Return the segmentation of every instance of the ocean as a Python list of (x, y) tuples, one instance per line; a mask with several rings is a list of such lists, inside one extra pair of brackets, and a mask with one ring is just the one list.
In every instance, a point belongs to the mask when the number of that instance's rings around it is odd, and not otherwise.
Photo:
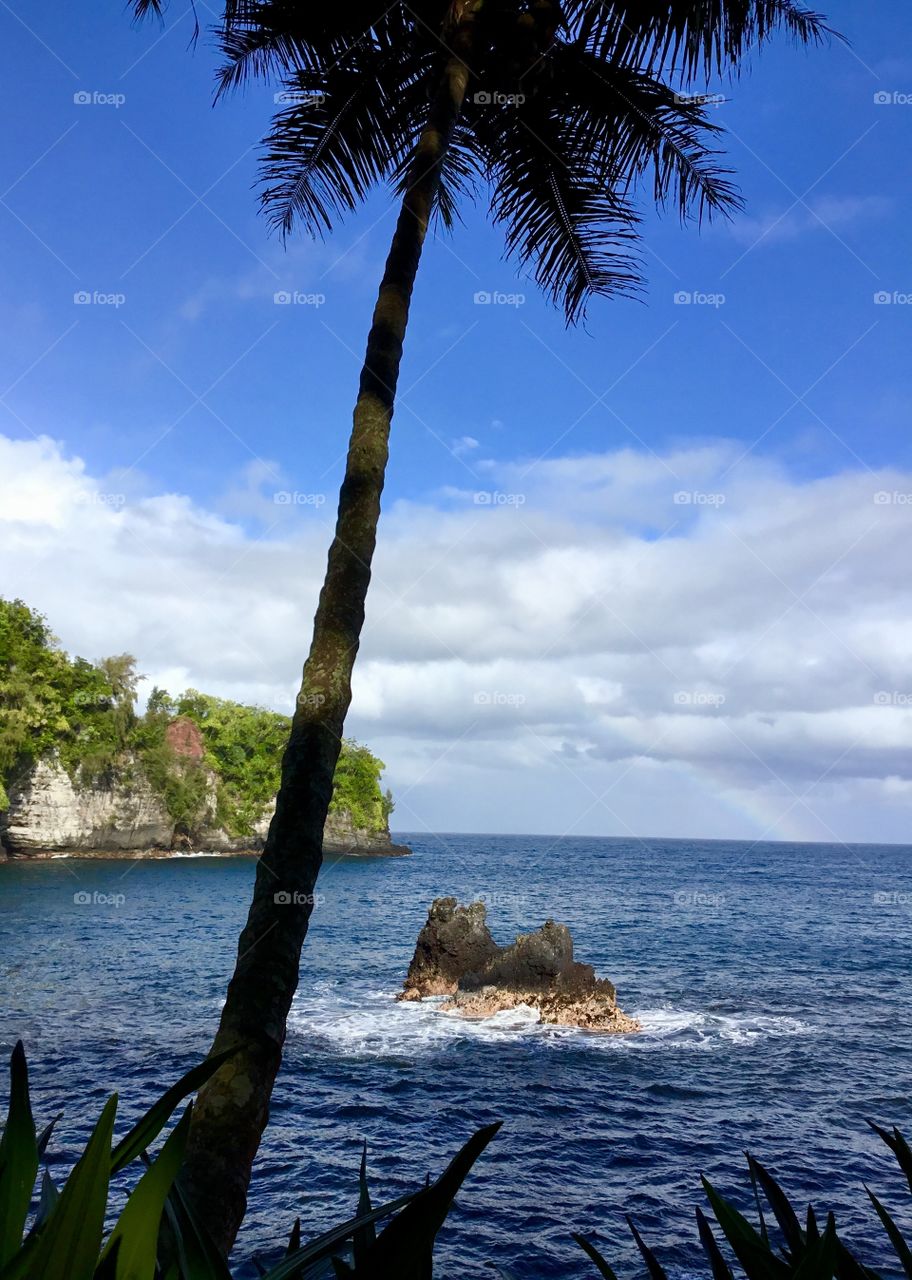
[[(361, 1143), (365, 1138), (374, 1198), (392, 1198), (438, 1172), (475, 1127), (499, 1118), (505, 1125), (469, 1179), (440, 1238), (436, 1275), (464, 1280), (492, 1276), (491, 1262), (512, 1269), (519, 1280), (595, 1276), (569, 1232), (589, 1233), (623, 1277), (643, 1272), (623, 1218), (628, 1212), (669, 1269), (681, 1275), (701, 1269), (693, 1207), (702, 1203), (701, 1172), (743, 1208), (751, 1207), (744, 1149), (768, 1165), (800, 1203), (834, 1210), (845, 1236), (871, 1265), (895, 1272), (861, 1183), (866, 1180), (903, 1217), (903, 1182), (865, 1118), (912, 1131), (910, 1024), (912, 1020), (912, 847), (398, 833), (414, 857), (339, 861), (324, 867), (290, 1025), (286, 1054), (236, 1256), (238, 1274), (254, 1276), (253, 1257), (273, 1258), (298, 1214), (306, 1234), (316, 1234), (355, 1209)], [(50, 1167), (66, 1173), (109, 1091), (119, 1090), (124, 1123), (207, 1051), (254, 880), (254, 860), (182, 857), (163, 862), (70, 860), (0, 863), (0, 1045), (6, 1055), (18, 1037), (27, 1045), (38, 1124), (62, 1110)], [(490, 929), (501, 943), (552, 918), (570, 926), (578, 957), (617, 984), (620, 1005), (645, 1025), (638, 1036), (609, 1037), (541, 1025), (521, 1010), (472, 1025), (395, 999), (431, 900), (440, 895), (486, 899)]]

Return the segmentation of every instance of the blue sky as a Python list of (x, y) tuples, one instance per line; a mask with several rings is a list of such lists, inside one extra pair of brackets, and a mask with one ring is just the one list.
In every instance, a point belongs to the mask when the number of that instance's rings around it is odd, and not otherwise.
[[(764, 51), (716, 110), (747, 207), (734, 225), (682, 230), (674, 217), (645, 219), (647, 292), (643, 303), (596, 300), (584, 329), (572, 331), (502, 256), (501, 235), (487, 225), (482, 200), (451, 238), (429, 240), (415, 297), (393, 438), (386, 504), (391, 538), (427, 518), (465, 514), (468, 493), (501, 490), (510, 475), (525, 504), (558, 524), (595, 525), (644, 542), (665, 535), (669, 506), (630, 501), (630, 473), (604, 475), (583, 460), (620, 456), (659, 471), (648, 483), (670, 502), (685, 473), (667, 459), (704, 452), (732, 486), (772, 475), (799, 501), (823, 482), (912, 470), (909, 435), (911, 304), (908, 225), (912, 120), (912, 14), (900, 0), (864, 7), (833, 0), (826, 13), (852, 43), (801, 53), (782, 40)], [(122, 493), (138, 512), (157, 500), (246, 547), (291, 538), (291, 524), (317, 548), (329, 525), (369, 317), (395, 213), (383, 192), (321, 245), (298, 235), (284, 249), (255, 210), (256, 148), (272, 109), (273, 88), (257, 86), (212, 108), (213, 47), (206, 37), (190, 51), (190, 8), (174, 2), (163, 26), (133, 27), (118, 6), (73, 12), (55, 0), (36, 13), (15, 0), (0, 7), (7, 72), (0, 87), (7, 130), (2, 203), (2, 435), (25, 448), (46, 435), (69, 461), (79, 458), (96, 493)], [(48, 567), (58, 560), (45, 544), (32, 565), (20, 547), (0, 587), (36, 600), (70, 647), (132, 647), (149, 668), (242, 697), (293, 686), (295, 667), (259, 684), (217, 670), (222, 635), (209, 632), (195, 665), (160, 625), (135, 634), (118, 621), (79, 611)], [(416, 729), (361, 712), (357, 691), (352, 725), (384, 748), (393, 781), (414, 789), (415, 821), (478, 830), (497, 816), (479, 788), (475, 813), (446, 799), (456, 780), (441, 764), (421, 783)], [(566, 829), (571, 805), (543, 756), (532, 766), (519, 755), (508, 765), (506, 829)], [(758, 823), (693, 812), (683, 790), (658, 824), (668, 833), (754, 835)], [(835, 796), (830, 833), (898, 839), (909, 809), (882, 820), (870, 817), (873, 801), (860, 794), (848, 817)], [(298, 601), (295, 577), (283, 577), (280, 594), (302, 658), (320, 555), (316, 550)], [(618, 825), (603, 814), (583, 831), (645, 829), (656, 811), (644, 776), (641, 802)], [(395, 666), (434, 659), (389, 647), (368, 629), (366, 657)], [(122, 589), (119, 578), (86, 558), (82, 597)], [(598, 734), (583, 748), (549, 721), (550, 748), (598, 757)], [(325, 496), (326, 501), (284, 511), (271, 500), (277, 490)], [(550, 800), (529, 812), (526, 777), (547, 777)], [(476, 304), (479, 291), (525, 295), (520, 306)], [(275, 304), (282, 290), (325, 297), (321, 306)], [(898, 677), (864, 654), (878, 691)], [(518, 530), (515, 525), (490, 539), (494, 562)], [(457, 629), (440, 643), (464, 660)], [(78, 292), (124, 300), (75, 304)], [(688, 527), (698, 553), (704, 513)], [(459, 725), (441, 722), (442, 737), (458, 738)], [(675, 301), (682, 291), (720, 304)], [(433, 734), (422, 760), (440, 756)], [(577, 467), (576, 488), (560, 484)], [(219, 590), (240, 590), (228, 574)]]

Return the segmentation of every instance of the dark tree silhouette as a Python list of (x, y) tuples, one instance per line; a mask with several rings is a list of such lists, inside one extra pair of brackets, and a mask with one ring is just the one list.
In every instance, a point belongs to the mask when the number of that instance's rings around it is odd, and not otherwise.
[[(286, 234), (299, 222), (311, 233), (326, 233), (377, 184), (388, 183), (401, 195), (401, 207), (367, 341), (335, 531), (282, 773), (276, 811), (257, 870), (254, 895), (214, 1046), (240, 1049), (202, 1090), (193, 1118), (186, 1172), (190, 1194), (222, 1251), (229, 1252), (244, 1214), (250, 1171), (267, 1118), (322, 856), (321, 843), (364, 617), (400, 362), (415, 278), (431, 217), (452, 225), (461, 200), (482, 189), (489, 194), (491, 218), (503, 228), (508, 252), (575, 324), (593, 295), (634, 294), (642, 281), (637, 256), (640, 199), (673, 207), (684, 220), (733, 209), (738, 201), (715, 146), (720, 129), (688, 88), (705, 76), (736, 71), (749, 51), (780, 31), (805, 44), (819, 42), (827, 30), (820, 16), (789, 0), (523, 0), (357, 0), (321, 6), (306, 0), (226, 0), (220, 38), (225, 57), (220, 93), (254, 76), (278, 77), (287, 87), (292, 103), (278, 114), (266, 143), (263, 202), (270, 219)], [(137, 17), (160, 9), (161, 0), (132, 0)]]

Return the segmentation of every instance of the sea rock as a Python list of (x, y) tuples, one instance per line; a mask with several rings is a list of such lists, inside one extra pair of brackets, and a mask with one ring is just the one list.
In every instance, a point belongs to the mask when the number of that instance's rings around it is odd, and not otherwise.
[(537, 931), (518, 935), (513, 944), (499, 948), (487, 928), (485, 904), (478, 902), (460, 907), (454, 898), (435, 899), (421, 931), (400, 999), (415, 1000), (428, 996), (450, 996), (441, 1008), (445, 1012), (478, 1019), (522, 1005), (537, 1009), (542, 1022), (608, 1032), (634, 1032), (641, 1025), (618, 1008), (614, 984), (597, 976), (592, 966), (574, 960), (572, 936), (566, 926), (549, 920)]
[(464, 975), (481, 971), (501, 951), (486, 927), (486, 907), (480, 901), (463, 908), (453, 897), (435, 899), (429, 911), (428, 918), (418, 936), (415, 952), (406, 977), (402, 999), (415, 1000), (428, 996), (452, 995), (456, 992), (459, 981)]

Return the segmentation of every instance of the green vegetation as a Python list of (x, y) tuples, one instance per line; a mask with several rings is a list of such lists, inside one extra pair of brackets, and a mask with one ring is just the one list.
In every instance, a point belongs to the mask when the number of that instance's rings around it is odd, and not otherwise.
[[(151, 1161), (146, 1154), (180, 1103), (234, 1054), (232, 1050), (208, 1057), (161, 1097), (119, 1143), (112, 1144), (118, 1097), (108, 1099), (84, 1152), (60, 1190), (45, 1169), (37, 1211), (26, 1233), (36, 1176), (54, 1127), (51, 1123), (39, 1137), (31, 1110), (26, 1059), (21, 1041), (12, 1053), (9, 1113), (0, 1148), (0, 1274), (4, 1280), (232, 1280), (228, 1267), (190, 1207), (177, 1178), (186, 1146), (192, 1103)], [(363, 1159), (356, 1215), (303, 1246), (298, 1220), (280, 1262), (269, 1270), (259, 1268), (265, 1280), (316, 1280), (316, 1276), (353, 1275), (384, 1280), (421, 1280), (430, 1277), (434, 1241), (467, 1174), (499, 1128), (495, 1123), (473, 1135), (437, 1181), (377, 1208), (372, 1207)], [(106, 1239), (104, 1231), (112, 1177), (139, 1161), (146, 1167)], [(375, 1223), (396, 1214), (378, 1235)]]
[[(119, 1143), (112, 1141), (118, 1095), (109, 1099), (82, 1155), (60, 1190), (45, 1169), (36, 1212), (27, 1231), (35, 1181), (55, 1124), (38, 1134), (31, 1110), (26, 1060), (21, 1041), (12, 1053), (9, 1112), (0, 1147), (0, 1275), (3, 1280), (231, 1280), (231, 1272), (183, 1193), (178, 1175), (186, 1145), (192, 1102), (152, 1160), (146, 1155), (181, 1102), (235, 1054), (233, 1048), (204, 1060), (161, 1097)], [(362, 1158), (356, 1214), (304, 1245), (297, 1220), (281, 1259), (270, 1267), (257, 1266), (264, 1280), (311, 1280), (332, 1276), (371, 1280), (431, 1280), (435, 1240), (467, 1175), (501, 1127), (497, 1122), (475, 1132), (436, 1181), (374, 1209), (366, 1177), (366, 1149)], [(879, 1280), (878, 1274), (857, 1258), (838, 1234), (834, 1214), (818, 1215), (810, 1205), (800, 1217), (784, 1190), (764, 1166), (748, 1155), (749, 1175), (759, 1222), (756, 1227), (704, 1178), (702, 1182), (714, 1221), (696, 1208), (699, 1241), (711, 1280)], [(912, 1276), (912, 1248), (882, 1200), (865, 1188), (890, 1248), (907, 1276)], [(106, 1239), (111, 1177), (140, 1163), (145, 1167)], [(892, 1153), (912, 1190), (912, 1151), (900, 1131), (872, 1127)], [(628, 1216), (628, 1223), (651, 1280), (668, 1280), (667, 1272)], [(575, 1232), (572, 1237), (604, 1279), (618, 1280), (615, 1272), (592, 1241)], [(508, 1268), (493, 1267), (503, 1280), (518, 1280)], [(379, 1234), (375, 1224), (389, 1218)]]
[(8, 804), (5, 790), (17, 769), (25, 768), (51, 751), (57, 751), (64, 768), (90, 782), (112, 770), (128, 748), (135, 723), (133, 707), (137, 681), (134, 658), (126, 654), (94, 664), (81, 658), (70, 659), (51, 632), (45, 619), (20, 601), (0, 600), (0, 809)]
[[(159, 687), (152, 689), (144, 715), (137, 716), (134, 707), (140, 677), (133, 657), (126, 653), (94, 663), (65, 654), (44, 618), (21, 601), (0, 600), (0, 810), (8, 805), (7, 789), (14, 777), (54, 751), (73, 778), (85, 785), (115, 778), (127, 783), (137, 764), (161, 797), (177, 829), (191, 833), (213, 806), (212, 777), (216, 777), (214, 821), (233, 836), (248, 836), (279, 790), (281, 755), (290, 730), (291, 718), (265, 708), (246, 706), (189, 689), (175, 698)], [(348, 739), (344, 744), (337, 770), (331, 812), (349, 812), (356, 826), (371, 830), (384, 829), (392, 808), (392, 797), (379, 786), (384, 765), (366, 747)], [(201, 759), (175, 752), (168, 740), (168, 727), (180, 720), (191, 721), (199, 730), (203, 751)]]

